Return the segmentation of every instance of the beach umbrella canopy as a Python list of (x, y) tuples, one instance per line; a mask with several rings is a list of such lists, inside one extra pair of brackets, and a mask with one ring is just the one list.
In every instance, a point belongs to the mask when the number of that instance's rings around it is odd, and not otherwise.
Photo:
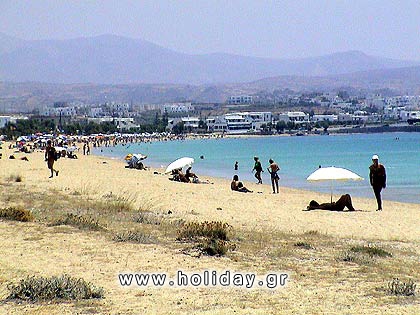
[(177, 169), (181, 169), (186, 166), (190, 166), (194, 163), (194, 159), (189, 157), (184, 157), (179, 159), (178, 159), (170, 164), (168, 166), (165, 171), (165, 174), (172, 172), (172, 171)]
[(335, 181), (361, 180), (363, 180), (363, 178), (351, 171), (344, 168), (334, 167), (323, 167), (325, 168), (320, 168), (315, 171), (307, 177), (307, 181), (331, 181), (331, 203), (332, 201), (332, 197), (333, 185)]

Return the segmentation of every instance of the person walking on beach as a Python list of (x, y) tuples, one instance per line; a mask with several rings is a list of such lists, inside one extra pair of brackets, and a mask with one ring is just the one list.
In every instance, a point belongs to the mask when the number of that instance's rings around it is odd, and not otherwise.
[(376, 154), (372, 156), (372, 164), (369, 168), (370, 172), (369, 176), (370, 178), (370, 183), (373, 189), (377, 202), (377, 207), (378, 205), (377, 211), (382, 211), (381, 190), (386, 187), (386, 172), (385, 167), (381, 164), (379, 162), (379, 158)]
[[(271, 178), (272, 187), (273, 191), (273, 194), (278, 193), (279, 193), (279, 186), (278, 182), (279, 180), (279, 176), (277, 173), (280, 169), (278, 165), (274, 160), (270, 159), (269, 158), (269, 163), (270, 163), (269, 167), (267, 169), (270, 174)], [(276, 191), (277, 188), (277, 193)]]
[(48, 178), (52, 178), (55, 171), (56, 175), (57, 177), (59, 172), (59, 171), (54, 169), (54, 163), (56, 159), (56, 150), (52, 145), (52, 141), (50, 140), (47, 141), (47, 146), (45, 152), (45, 161), (47, 161), (47, 165), (51, 172), (51, 176)]
[(259, 159), (256, 155), (254, 158), (255, 163), (252, 172), (255, 170), (255, 177), (258, 181), (257, 184), (262, 184), (261, 172), (263, 172), (262, 166), (260, 161), (259, 160)]

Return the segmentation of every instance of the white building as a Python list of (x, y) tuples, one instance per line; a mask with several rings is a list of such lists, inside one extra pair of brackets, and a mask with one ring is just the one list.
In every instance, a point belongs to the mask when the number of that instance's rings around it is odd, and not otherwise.
[(180, 117), (182, 118), (177, 118), (169, 119), (168, 121), (168, 125), (167, 127), (171, 130), (172, 130), (174, 126), (181, 122), (183, 123), (185, 129), (186, 128), (192, 130), (197, 130), (199, 127), (199, 123), (200, 121), (198, 117)]
[(312, 119), (314, 122), (327, 121), (332, 123), (338, 121), (338, 115), (332, 114), (316, 114), (314, 115), (313, 115)]
[(114, 118), (113, 121), (119, 131), (128, 131), (133, 128), (138, 128), (141, 126), (136, 124), (135, 125), (134, 118)]
[(105, 114), (102, 108), (100, 107), (91, 107), (89, 110), (89, 117), (101, 117), (105, 115)]
[(61, 116), (66, 117), (71, 117), (76, 116), (77, 112), (75, 107), (71, 106), (66, 106), (68, 107), (45, 107), (40, 111), (40, 115), (42, 116), (53, 117), (57, 117)]
[(286, 123), (292, 122), (298, 124), (310, 123), (309, 122), (309, 114), (303, 112), (295, 111), (296, 112), (291, 112), (283, 113), (279, 114), (279, 121), (283, 121)]
[(164, 104), (162, 110), (161, 108), (162, 113), (185, 113), (190, 112), (195, 110), (195, 109), (191, 102), (184, 102), (182, 103), (168, 103)]
[(252, 104), (253, 100), (253, 97), (248, 95), (240, 95), (236, 96), (230, 96), (228, 99), (228, 104)]
[(262, 125), (266, 125), (272, 122), (272, 112), (238, 112), (234, 113), (228, 113), (223, 116), (211, 117), (205, 120), (209, 131), (213, 131), (215, 132), (222, 131), (230, 133), (244, 133), (261, 130)]
[(338, 122), (350, 123), (353, 122), (353, 115), (349, 113), (339, 113), (338, 116)]
[(406, 122), (410, 119), (420, 119), (420, 111), (406, 111), (404, 110), (400, 112), (400, 117), (401, 121), (405, 121)]
[(11, 118), (13, 117), (9, 116), (0, 116), (0, 128), (2, 128), (6, 126), (6, 124), (10, 123), (11, 122)]

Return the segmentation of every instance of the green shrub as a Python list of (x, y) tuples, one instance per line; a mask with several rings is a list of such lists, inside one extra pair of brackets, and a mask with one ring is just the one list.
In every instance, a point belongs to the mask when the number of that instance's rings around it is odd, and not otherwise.
[(412, 296), (415, 295), (416, 285), (411, 279), (406, 282), (401, 282), (398, 278), (394, 278), (393, 280), (388, 283), (388, 290), (389, 294), (396, 295), (408, 296)]
[(10, 220), (14, 220), (24, 222), (29, 222), (34, 220), (34, 217), (31, 211), (25, 209), (20, 207), (10, 207), (8, 208), (0, 209), (0, 217), (5, 218)]
[(18, 285), (9, 286), (10, 293), (7, 299), (12, 299), (32, 301), (41, 301), (58, 299), (69, 300), (75, 300), (97, 298), (103, 298), (104, 292), (102, 288), (98, 288), (82, 279), (76, 279), (65, 274), (60, 276), (54, 276), (49, 278), (32, 276), (21, 280)]

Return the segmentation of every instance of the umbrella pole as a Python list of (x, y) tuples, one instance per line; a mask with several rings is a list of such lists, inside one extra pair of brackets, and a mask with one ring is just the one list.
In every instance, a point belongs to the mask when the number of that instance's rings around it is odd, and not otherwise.
[(333, 179), (331, 182), (331, 204), (332, 202), (333, 188)]

